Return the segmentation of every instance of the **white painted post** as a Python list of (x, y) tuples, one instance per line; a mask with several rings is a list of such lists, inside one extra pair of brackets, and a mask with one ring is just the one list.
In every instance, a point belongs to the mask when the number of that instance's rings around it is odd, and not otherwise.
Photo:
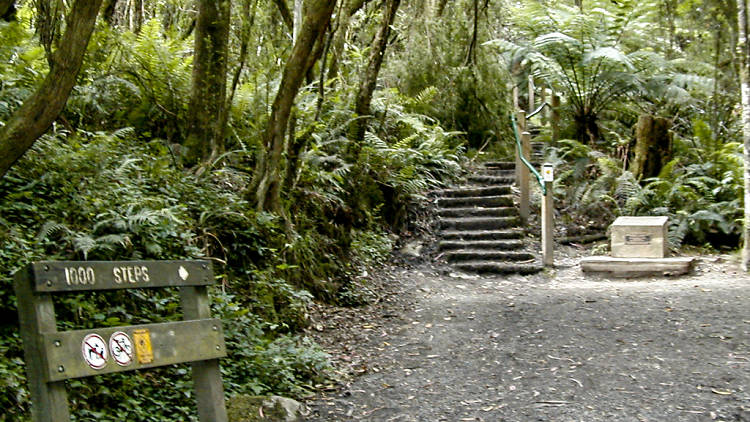
[(546, 193), (543, 197), (541, 210), (542, 216), (542, 225), (541, 229), (542, 233), (541, 239), (543, 260), (543, 266), (554, 266), (554, 222), (553, 215), (554, 211), (553, 198), (553, 165), (546, 163), (542, 167), (542, 172)]
[[(529, 200), (530, 195), (529, 186), (530, 173), (529, 169), (525, 164), (521, 163), (520, 172), (519, 189), (520, 187), (520, 202), (519, 211), (521, 220), (523, 225), (527, 224), (530, 213)], [(522, 146), (522, 153), (524, 158), (529, 162), (530, 156), (530, 149), (531, 133), (524, 131), (521, 136)]]

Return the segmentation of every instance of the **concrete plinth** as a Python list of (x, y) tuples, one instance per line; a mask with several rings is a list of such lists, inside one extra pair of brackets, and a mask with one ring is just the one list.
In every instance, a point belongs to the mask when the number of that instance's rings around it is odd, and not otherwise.
[(695, 258), (689, 257), (657, 258), (616, 258), (604, 256), (585, 257), (581, 261), (581, 267), (584, 272), (588, 272), (605, 273), (617, 277), (629, 277), (663, 275), (682, 275), (691, 272), (694, 266)]

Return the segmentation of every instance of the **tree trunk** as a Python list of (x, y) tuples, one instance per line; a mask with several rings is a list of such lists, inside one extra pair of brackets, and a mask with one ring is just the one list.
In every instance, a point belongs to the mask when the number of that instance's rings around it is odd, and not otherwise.
[(188, 133), (186, 141), (187, 153), (185, 159), (187, 165), (195, 165), (219, 155), (224, 149), (223, 135), (224, 131), (222, 126), (225, 121), (226, 100), (227, 55), (231, 4), (229, 0), (200, 0), (196, 25), (195, 44), (195, 56), (193, 65), (191, 97), (188, 112)]
[(44, 134), (63, 109), (74, 85), (83, 60), (102, 0), (79, 0), (74, 3), (67, 21), (66, 29), (58, 49), (51, 56), (52, 67), (41, 85), (8, 120), (5, 126), (0, 128), (0, 177), (4, 176), (10, 167), (27, 151), (40, 136)]
[(143, 0), (131, 0), (130, 28), (131, 32), (136, 34), (140, 32), (144, 19)]
[(116, 15), (118, 0), (105, 0), (103, 3), (102, 17), (111, 27), (115, 26), (116, 22)]
[(303, 17), (304, 0), (294, 0), (293, 15), (293, 20), (292, 37), (293, 43), (297, 42), (298, 35), (301, 28)]
[(630, 170), (636, 178), (640, 180), (652, 177), (657, 177), (666, 163), (668, 163), (672, 156), (672, 137), (669, 131), (672, 124), (668, 119), (660, 118), (648, 115), (642, 115), (639, 118), (636, 128), (636, 135), (635, 156), (630, 165)]
[(354, 14), (366, 4), (368, 0), (349, 0), (345, 2), (344, 11), (337, 16), (337, 22), (331, 48), (332, 52), (331, 56), (331, 60), (328, 72), (328, 80), (338, 76), (339, 63), (344, 51), (344, 46), (348, 35), (350, 19)]
[[(380, 28), (373, 41), (373, 45), (371, 50), (367, 67), (362, 77), (355, 103), (355, 112), (357, 116), (366, 116), (371, 114), (371, 103), (377, 80), (384, 57), (391, 26), (395, 18), (397, 10), (400, 4), (400, 0), (386, 0), (382, 23)], [(355, 123), (355, 143), (359, 143), (364, 137), (367, 122), (362, 118)]]
[(15, 20), (16, 7), (15, 6), (15, 0), (0, 0), (0, 20), (9, 21)]
[(473, 0), (473, 26), (472, 33), (465, 60), (464, 65), (468, 67), (473, 66), (476, 61), (476, 50), (475, 52), (478, 36), (479, 5), (479, 0)]
[(285, 25), (290, 31), (294, 31), (294, 21), (292, 15), (286, 2), (286, 0), (274, 0), (274, 4), (275, 3), (281, 15), (283, 21)]
[(442, 17), (443, 14), (446, 6), (447, 4), (447, 0), (438, 0), (438, 2), (436, 10), (436, 17)]
[(284, 148), (285, 135), (294, 100), (305, 78), (307, 72), (317, 58), (314, 53), (315, 44), (322, 42), (336, 2), (335, 0), (315, 0), (310, 4), (300, 29), (297, 41), (294, 46), (290, 57), (285, 65), (278, 91), (273, 103), (265, 139), (266, 150), (264, 156), (258, 161), (259, 169), (256, 173), (251, 188), (255, 187), (255, 197), (257, 209), (282, 214), (281, 203), (281, 170), (282, 164), (281, 159)]
[(738, 32), (737, 53), (740, 59), (740, 76), (742, 111), (742, 117), (744, 152), (744, 226), (743, 230), (744, 240), (742, 255), (742, 269), (747, 272), (750, 267), (750, 45), (748, 42), (748, 0), (737, 0), (739, 30)]

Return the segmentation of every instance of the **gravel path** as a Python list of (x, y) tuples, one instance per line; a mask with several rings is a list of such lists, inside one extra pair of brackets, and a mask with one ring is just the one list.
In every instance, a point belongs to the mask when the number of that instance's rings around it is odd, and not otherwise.
[(342, 383), (308, 403), (313, 421), (750, 421), (750, 280), (725, 256), (703, 257), (693, 275), (677, 278), (609, 279), (582, 274), (578, 265), (580, 253), (573, 249), (564, 250), (555, 270), (531, 276), (481, 277), (458, 274), (445, 267), (424, 264), (409, 269), (395, 268), (373, 282), (381, 300), (377, 304), (357, 309), (321, 308), (312, 334), (330, 351), (342, 372)]

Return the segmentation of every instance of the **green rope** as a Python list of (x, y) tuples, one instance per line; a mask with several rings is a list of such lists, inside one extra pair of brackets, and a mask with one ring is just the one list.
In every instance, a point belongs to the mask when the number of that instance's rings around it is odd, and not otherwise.
[(543, 195), (547, 195), (547, 190), (541, 176), (538, 172), (529, 161), (527, 161), (523, 154), (520, 137), (518, 130), (517, 123), (515, 115), (512, 114), (510, 115), (514, 133), (518, 154), (521, 160), (524, 164), (536, 178), (539, 184), (542, 191)]

